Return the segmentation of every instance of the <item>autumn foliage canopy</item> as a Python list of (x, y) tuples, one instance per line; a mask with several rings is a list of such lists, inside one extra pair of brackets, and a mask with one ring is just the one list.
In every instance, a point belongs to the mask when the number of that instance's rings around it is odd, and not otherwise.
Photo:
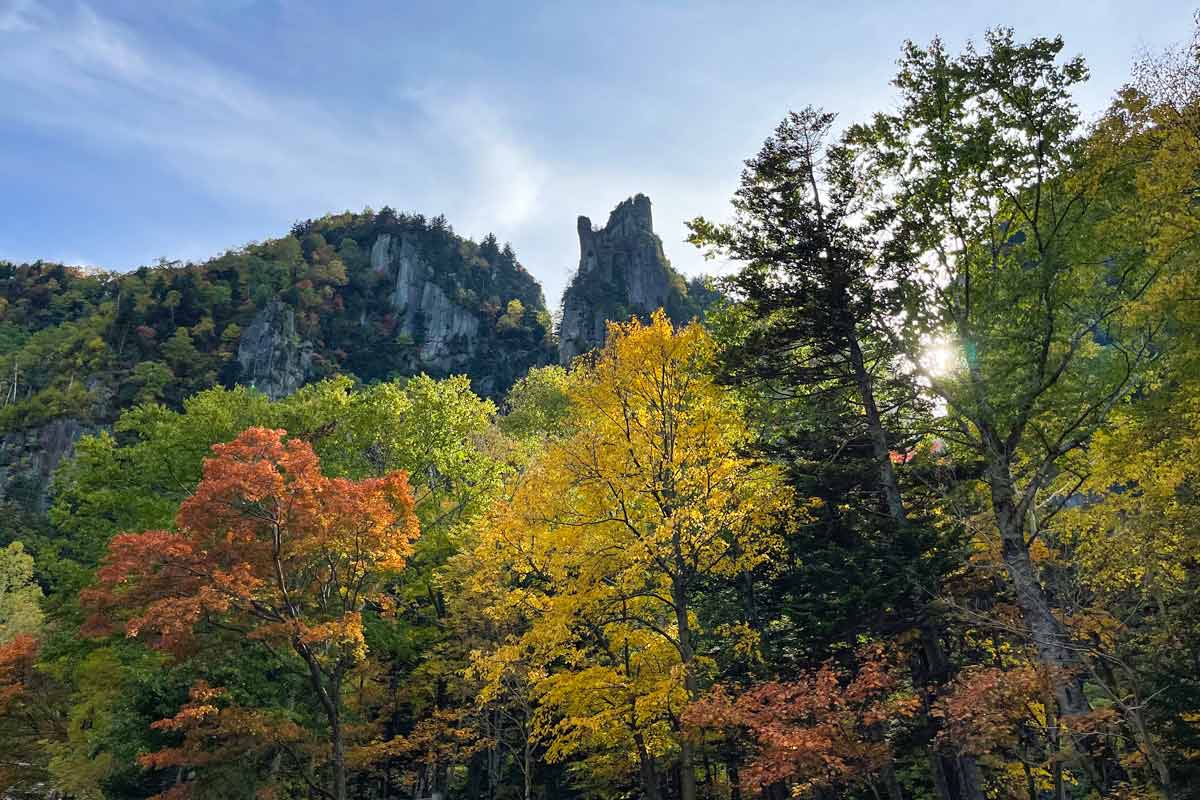
[(215, 445), (196, 492), (180, 506), (176, 530), (121, 534), (114, 539), (98, 576), (98, 585), (85, 599), (97, 613), (90, 628), (101, 633), (119, 608), (133, 611), (124, 621), (126, 634), (150, 638), (155, 647), (174, 650), (187, 645), (197, 624), (208, 615), (233, 615), (254, 626), (256, 638), (288, 640), (358, 661), (365, 655), (360, 616), (363, 604), (375, 600), (379, 576), (402, 568), (418, 532), (407, 479), (403, 472), (361, 481), (324, 477), (312, 446), (299, 439), (284, 440), (285, 431), (250, 428), (229, 444)]

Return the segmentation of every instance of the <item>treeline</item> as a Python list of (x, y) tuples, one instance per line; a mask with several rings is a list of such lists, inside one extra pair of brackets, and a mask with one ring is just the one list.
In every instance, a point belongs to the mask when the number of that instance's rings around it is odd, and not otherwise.
[(999, 29), (958, 55), (936, 42), (903, 49), (892, 110), (836, 133), (833, 115), (815, 108), (789, 114), (746, 164), (730, 222), (692, 221), (694, 244), (743, 264), (703, 324), (674, 327), (665, 315), (611, 326), (604, 349), (571, 365), (531, 370), (496, 408), (461, 377), (362, 384), (335, 376), (275, 402), (247, 388), (203, 390), (175, 408), (147, 401), (123, 413), (113, 432), (87, 438), (57, 474), (49, 522), (8, 523), (0, 566), (0, 785), (14, 798), (57, 792), (73, 798), (384, 798), (911, 799), (1190, 798), (1200, 784), (1199, 474), (1200, 470), (1200, 41), (1141, 63), (1102, 118), (1085, 125), (1070, 96), (1088, 72), (1056, 39), (1021, 41)]

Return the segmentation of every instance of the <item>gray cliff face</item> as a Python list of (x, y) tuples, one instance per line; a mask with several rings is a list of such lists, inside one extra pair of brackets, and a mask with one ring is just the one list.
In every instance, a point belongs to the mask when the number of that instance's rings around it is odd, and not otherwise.
[(579, 216), (577, 224), (580, 246), (580, 261), (577, 275), (564, 295), (559, 338), (559, 360), (566, 365), (576, 357), (604, 344), (607, 320), (625, 320), (634, 315), (644, 318), (669, 302), (672, 275), (659, 238), (653, 231), (651, 204), (647, 196), (639, 194), (620, 203), (612, 212), (604, 229), (594, 229), (588, 217)]
[(241, 366), (240, 382), (254, 387), (273, 399), (284, 397), (298, 390), (310, 376), (312, 363), (312, 344), (300, 338), (296, 332), (294, 310), (279, 300), (272, 300), (267, 306), (258, 312), (242, 334), (239, 344), (237, 358)]
[(480, 318), (452, 301), (433, 279), (432, 271), (410, 239), (384, 233), (377, 238), (370, 251), (370, 264), (377, 273), (392, 277), (391, 303), (401, 321), (400, 332), (417, 344), (415, 369), (444, 373), (464, 369), (475, 353), (480, 330)]
[(73, 418), (60, 418), (38, 427), (7, 433), (0, 436), (0, 501), (15, 503), (30, 510), (45, 512), (48, 505), (48, 489), (52, 473), (63, 459), (72, 454), (75, 442), (83, 435), (96, 433), (98, 428)]

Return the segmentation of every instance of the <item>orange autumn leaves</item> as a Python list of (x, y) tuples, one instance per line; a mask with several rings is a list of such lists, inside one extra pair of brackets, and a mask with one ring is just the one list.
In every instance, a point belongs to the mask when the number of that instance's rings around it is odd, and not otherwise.
[(146, 769), (163, 769), (175, 767), (200, 767), (233, 759), (246, 759), (263, 750), (291, 744), (310, 745), (309, 733), (287, 717), (285, 711), (242, 708), (231, 704), (227, 690), (212, 687), (201, 679), (190, 691), (189, 700), (174, 716), (157, 721), (150, 726), (154, 729), (179, 734), (182, 738), (182, 744), (142, 755), (138, 761)]
[(908, 686), (901, 670), (876, 647), (862, 650), (857, 669), (852, 672), (829, 662), (788, 682), (774, 681), (760, 684), (734, 696), (721, 685), (687, 709), (686, 723), (695, 730), (720, 732), (735, 742), (747, 737), (753, 743), (754, 755), (741, 774), (742, 784), (752, 793), (778, 783), (791, 786), (795, 795), (822, 788), (845, 786), (872, 786), (892, 764), (893, 753), (887, 726), (914, 717), (921, 703)]
[(23, 695), (27, 683), (32, 675), (39, 647), (37, 640), (29, 634), (20, 634), (0, 646), (0, 714), (8, 713), (9, 708)]
[[(346, 733), (342, 687), (347, 675), (368, 661), (361, 614), (369, 608), (382, 614), (393, 605), (385, 595), (386, 581), (405, 565), (419, 531), (412, 494), (404, 471), (358, 481), (324, 476), (312, 446), (279, 430), (248, 428), (231, 443), (214, 445), (195, 492), (182, 504), (176, 518), (177, 530), (121, 534), (112, 540), (95, 585), (81, 598), (94, 614), (86, 627), (102, 636), (123, 620), (126, 636), (143, 638), (153, 647), (187, 658), (198, 632), (236, 632), (248, 642), (265, 644), (277, 659), (288, 650), (304, 664), (310, 696), (323, 711), (327, 723), (322, 743), (277, 710), (237, 706), (227, 691), (198, 681), (187, 706), (152, 727), (182, 735), (183, 743), (142, 757), (143, 767), (198, 767), (253, 753), (284, 753), (330, 767), (330, 789), (320, 790), (329, 797), (346, 798)], [(189, 785), (181, 784), (159, 798), (186, 797)]]
[(321, 645), (341, 658), (359, 662), (365, 655), (360, 616), (364, 604), (375, 600), (380, 577), (403, 568), (418, 532), (411, 493), (404, 472), (358, 481), (323, 476), (317, 456), (307, 441), (285, 438), (285, 431), (251, 427), (230, 443), (213, 446), (214, 457), (205, 460), (202, 481), (176, 515), (178, 530), (120, 534), (112, 540), (95, 588), (85, 593), (85, 603), (94, 613), (88, 627), (94, 633), (105, 633), (123, 612), (126, 635), (145, 637), (157, 648), (178, 651), (186, 647), (204, 616), (233, 617), (255, 638)]

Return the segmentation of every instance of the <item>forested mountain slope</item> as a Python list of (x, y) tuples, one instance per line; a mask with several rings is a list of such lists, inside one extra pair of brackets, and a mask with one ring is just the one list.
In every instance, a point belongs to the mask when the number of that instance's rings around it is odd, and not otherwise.
[(287, 236), (233, 250), (200, 264), (165, 263), (119, 274), (46, 263), (0, 265), (0, 491), (6, 499), (37, 507), (51, 471), (80, 434), (109, 425), (123, 409), (148, 400), (178, 408), (183, 399), (209, 386), (252, 385), (274, 399), (291, 393), (304, 383), (334, 374), (348, 374), (366, 382), (423, 372), (437, 377), (468, 373), (478, 393), (496, 397), (531, 366), (554, 359), (550, 320), (539, 285), (521, 265), (511, 247), (488, 235), (480, 244), (457, 236), (445, 219), (395, 213), (387, 207), (379, 212), (345, 213), (299, 223)]

